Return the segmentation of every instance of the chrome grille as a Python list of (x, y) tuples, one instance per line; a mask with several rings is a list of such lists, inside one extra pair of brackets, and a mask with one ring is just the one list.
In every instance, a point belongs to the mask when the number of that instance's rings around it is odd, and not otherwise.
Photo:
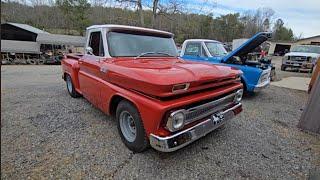
[(226, 96), (216, 100), (197, 106), (185, 110), (185, 123), (188, 124), (194, 122), (194, 121), (202, 119), (214, 113), (222, 110), (228, 106), (232, 104), (235, 96), (235, 93), (233, 93)]
[(307, 57), (305, 56), (290, 56), (290, 60), (297, 61), (306, 61), (307, 59)]

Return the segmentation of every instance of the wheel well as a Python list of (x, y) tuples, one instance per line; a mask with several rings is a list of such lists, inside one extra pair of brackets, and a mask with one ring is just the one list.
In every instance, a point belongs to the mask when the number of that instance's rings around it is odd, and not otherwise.
[(241, 76), (241, 82), (243, 85), (243, 90), (246, 91), (247, 91), (246, 83), (245, 82), (243, 78)]
[(66, 82), (66, 76), (69, 75), (65, 72), (63, 75), (63, 78)]
[(125, 100), (129, 101), (130, 103), (130, 101), (123, 97), (118, 95), (114, 95), (116, 96), (113, 96), (110, 102), (109, 107), (109, 112), (111, 116), (115, 116), (116, 114), (117, 107), (120, 102), (120, 101)]

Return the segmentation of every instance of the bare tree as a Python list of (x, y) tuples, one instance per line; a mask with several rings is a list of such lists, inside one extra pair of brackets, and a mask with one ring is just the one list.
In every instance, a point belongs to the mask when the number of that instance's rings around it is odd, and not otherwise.
[(143, 26), (144, 26), (144, 15), (142, 1), (140, 0), (115, 0), (118, 2), (123, 3), (127, 3), (134, 4), (137, 8), (139, 14), (140, 20), (140, 25)]
[(142, 7), (142, 3), (141, 0), (137, 0), (138, 11), (139, 13), (141, 26), (144, 26), (144, 15)]
[(157, 13), (159, 0), (153, 0), (153, 8), (152, 15), (153, 13), (152, 20), (152, 27), (155, 28), (156, 27), (156, 23)]

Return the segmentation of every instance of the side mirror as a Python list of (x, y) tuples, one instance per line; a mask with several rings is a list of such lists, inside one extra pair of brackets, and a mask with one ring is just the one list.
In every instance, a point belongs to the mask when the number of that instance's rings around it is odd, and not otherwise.
[(85, 51), (86, 51), (87, 54), (92, 55), (93, 55), (93, 49), (90, 47), (86, 47)]

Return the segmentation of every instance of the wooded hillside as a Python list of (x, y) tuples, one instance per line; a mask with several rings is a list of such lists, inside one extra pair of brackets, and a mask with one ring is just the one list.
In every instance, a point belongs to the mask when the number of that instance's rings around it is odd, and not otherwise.
[(269, 8), (262, 8), (250, 12), (221, 15), (215, 15), (213, 6), (213, 13), (199, 12), (199, 10), (186, 8), (188, 3), (178, 0), (171, 0), (163, 2), (158, 0), (154, 0), (149, 3), (145, 3), (140, 0), (114, 0), (106, 2), (100, 0), (90, 1), (91, 5), (87, 0), (51, 0), (47, 1), (41, 0), (31, 0), (31, 3), (24, 0), (14, 1), (1, 1), (1, 22), (10, 22), (25, 23), (53, 33), (70, 34), (78, 34), (83, 35), (85, 27), (95, 24), (118, 24), (140, 26), (154, 28), (172, 32), (175, 34), (175, 39), (177, 43), (182, 43), (185, 39), (192, 38), (206, 38), (219, 40), (225, 42), (229, 42), (236, 38), (248, 38), (260, 31), (273, 31), (275, 40), (293, 40), (294, 36), (292, 30), (284, 26), (283, 20), (274, 18), (275, 12)]

